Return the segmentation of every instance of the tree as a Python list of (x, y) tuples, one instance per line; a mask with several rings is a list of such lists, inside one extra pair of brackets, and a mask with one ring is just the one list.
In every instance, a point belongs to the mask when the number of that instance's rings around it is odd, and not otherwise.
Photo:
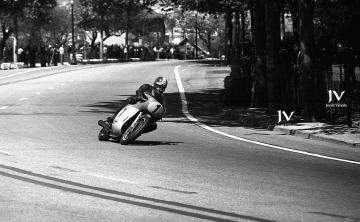
[(278, 100), (279, 96), (279, 90), (278, 86), (279, 76), (279, 61), (280, 39), (280, 9), (278, 0), (265, 0), (265, 19), (266, 41), (266, 67), (267, 87), (268, 109), (274, 111), (280, 105)]
[(172, 33), (171, 39), (175, 38), (174, 37), (174, 28), (179, 24), (177, 18), (177, 12), (176, 14), (173, 10), (173, 12), (168, 14), (166, 11), (165, 22), (165, 23), (167, 27), (167, 28), (171, 30), (171, 35)]
[(148, 8), (158, 2), (155, 0), (123, 0), (122, 3), (122, 8), (126, 9), (125, 10), (126, 22), (126, 32), (125, 45), (128, 45), (128, 39), (129, 31), (131, 28), (131, 19), (129, 19), (133, 16), (134, 17), (143, 10), (146, 9), (150, 11), (150, 8)]
[(64, 6), (58, 6), (53, 9), (51, 13), (51, 19), (48, 24), (45, 24), (41, 29), (41, 34), (42, 42), (46, 44), (47, 45), (59, 45), (66, 44), (68, 40), (68, 38), (71, 32), (71, 23), (70, 12), (69, 14), (70, 9), (68, 7)]
[(254, 59), (252, 67), (252, 73), (253, 79), (251, 91), (251, 107), (267, 107), (267, 95), (266, 97), (267, 90), (267, 86), (265, 66), (265, 50), (266, 52), (265, 45), (266, 40), (265, 23), (265, 0), (258, 0), (253, 4), (253, 8), (252, 12), (253, 16), (252, 18), (253, 22), (252, 30), (253, 34), (253, 48), (254, 56), (253, 54)]
[[(56, 0), (32, 0), (24, 1), (10, 0), (5, 1), (0, 1), (0, 20), (3, 37), (0, 41), (0, 51), (2, 52), (9, 37), (14, 33), (16, 39), (18, 35), (18, 26), (19, 20), (23, 23), (27, 24), (28, 27), (32, 27), (29, 34), (30, 34), (29, 43), (30, 44), (36, 41), (38, 36), (36, 31), (45, 24), (47, 24), (51, 17), (50, 14), (51, 10), (57, 5)], [(2, 53), (0, 53), (0, 60), (2, 60)]]
[[(90, 55), (93, 55), (92, 51), (96, 49), (95, 41), (97, 37), (99, 30), (100, 34), (100, 59), (104, 58), (103, 57), (103, 49), (102, 45), (104, 40), (118, 30), (119, 30), (119, 26), (117, 25), (119, 20), (115, 16), (115, 10), (119, 8), (120, 1), (102, 0), (80, 0), (79, 2), (80, 18), (79, 27), (83, 28), (92, 32), (92, 36), (91, 49)], [(103, 36), (104, 32), (106, 33), (106, 37)], [(115, 24), (115, 27), (111, 26)]]
[(302, 89), (302, 97), (305, 121), (315, 121), (316, 100), (314, 100), (316, 97), (315, 85), (314, 64), (314, 27), (313, 23), (314, 15), (314, 4), (312, 0), (299, 0), (299, 16), (300, 24), (299, 28), (300, 48), (300, 61), (301, 61), (299, 69), (300, 69), (300, 85)]
[[(126, 32), (126, 37), (125, 44), (128, 45), (128, 37), (131, 26), (133, 20), (137, 20), (136, 18), (142, 10), (147, 9), (157, 1), (153, 0), (104, 0), (80, 0), (80, 19), (79, 26), (83, 28), (92, 32), (92, 36), (91, 49), (94, 50), (96, 46), (95, 41), (99, 31), (101, 38), (100, 45), (107, 38), (113, 35), (119, 35), (124, 32)], [(102, 47), (100, 47), (100, 55), (102, 52)], [(105, 31), (105, 36), (102, 35)]]

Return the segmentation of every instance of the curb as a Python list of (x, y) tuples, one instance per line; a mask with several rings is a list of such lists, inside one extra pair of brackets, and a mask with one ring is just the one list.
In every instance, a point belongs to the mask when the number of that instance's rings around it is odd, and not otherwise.
[(346, 145), (358, 148), (360, 148), (360, 143), (355, 142), (351, 142), (343, 140), (332, 138), (329, 136), (317, 134), (316, 132), (312, 133), (308, 132), (305, 132), (301, 130), (290, 129), (284, 128), (280, 126), (275, 126), (273, 130), (273, 131), (288, 134), (286, 135), (290, 135), (300, 137), (306, 139), (312, 139), (327, 142), (334, 143), (342, 145)]

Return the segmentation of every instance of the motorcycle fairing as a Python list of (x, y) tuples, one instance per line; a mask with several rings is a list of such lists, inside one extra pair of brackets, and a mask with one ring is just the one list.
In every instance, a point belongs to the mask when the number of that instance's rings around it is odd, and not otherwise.
[(133, 106), (128, 105), (122, 110), (121, 110), (115, 118), (112, 124), (112, 129), (113, 133), (120, 134), (122, 134), (122, 128), (127, 121), (136, 115), (140, 110), (137, 108)]

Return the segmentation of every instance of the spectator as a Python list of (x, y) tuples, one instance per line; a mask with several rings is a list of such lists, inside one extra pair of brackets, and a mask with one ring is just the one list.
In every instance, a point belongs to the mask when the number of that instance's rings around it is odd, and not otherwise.
[(30, 46), (29, 51), (29, 57), (30, 67), (36, 67), (36, 48), (32, 46)]
[(17, 51), (18, 57), (19, 62), (24, 62), (24, 60), (23, 55), (24, 57), (23, 52), (24, 51), (20, 46)]
[(174, 55), (175, 49), (172, 47), (171, 46), (170, 53), (171, 59), (174, 59)]
[(40, 49), (40, 53), (41, 67), (46, 67), (46, 56), (47, 58), (45, 46), (41, 46)]
[(57, 45), (55, 45), (55, 47), (53, 49), (53, 62), (54, 66), (57, 66), (59, 61), (59, 51), (57, 47)]
[(48, 66), (51, 66), (53, 63), (53, 50), (52, 45), (49, 45), (46, 51), (47, 56), (47, 60)]
[(103, 49), (103, 58), (106, 59), (107, 59), (107, 54), (108, 50), (107, 46), (104, 46)]
[(24, 51), (23, 55), (24, 53), (23, 57), (24, 67), (28, 67), (29, 65), (29, 60), (30, 50), (28, 45), (25, 49), (25, 53)]
[(60, 62), (62, 66), (64, 63), (64, 48), (62, 44), (59, 49), (60, 58)]

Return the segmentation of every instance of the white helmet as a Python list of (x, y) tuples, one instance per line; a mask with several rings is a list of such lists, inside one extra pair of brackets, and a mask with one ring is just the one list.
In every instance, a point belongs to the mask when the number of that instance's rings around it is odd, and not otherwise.
[(159, 93), (163, 93), (165, 90), (167, 86), (168, 82), (166, 78), (164, 77), (157, 77), (155, 81), (154, 82), (154, 90)]

